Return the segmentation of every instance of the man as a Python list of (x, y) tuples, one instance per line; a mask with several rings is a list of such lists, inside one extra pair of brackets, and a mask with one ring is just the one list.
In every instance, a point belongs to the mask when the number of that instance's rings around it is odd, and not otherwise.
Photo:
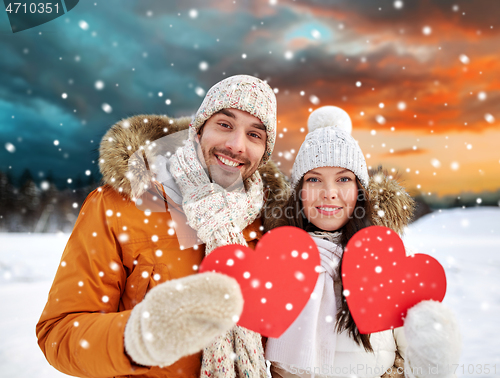
[[(165, 173), (176, 181), (177, 186), (162, 186), (154, 177), (156, 170), (149, 166), (147, 151), (160, 137), (187, 128), (187, 118), (174, 120), (164, 116), (136, 116), (118, 123), (104, 136), (100, 150), (100, 166), (105, 185), (92, 192), (86, 199), (65, 250), (46, 305), (37, 327), (38, 342), (49, 363), (64, 373), (84, 377), (138, 376), (143, 377), (235, 377), (240, 376), (265, 377), (265, 367), (260, 336), (235, 325), (243, 304), (240, 290), (235, 280), (217, 273), (195, 274), (205, 254), (221, 245), (237, 243), (253, 247), (263, 234), (259, 216), (264, 200), (264, 184), (268, 188), (267, 203), (272, 202), (272, 195), (287, 186), (274, 165), (268, 162), (274, 146), (276, 131), (276, 100), (273, 92), (267, 84), (254, 77), (239, 75), (222, 80), (209, 90), (189, 129), (189, 139), (167, 159)], [(175, 236), (177, 229), (170, 214), (180, 209), (184, 212), (188, 223), (206, 245), (183, 248)], [(156, 210), (165, 206), (164, 200), (169, 202), (169, 212)]]

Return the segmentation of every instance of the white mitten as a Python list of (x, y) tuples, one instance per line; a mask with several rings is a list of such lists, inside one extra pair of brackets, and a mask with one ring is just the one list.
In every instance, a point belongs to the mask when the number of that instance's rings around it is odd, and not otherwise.
[(126, 353), (138, 364), (148, 366), (168, 366), (185, 356), (198, 352), (211, 343), (213, 339), (232, 328), (240, 315), (243, 308), (243, 300), (239, 284), (232, 278), (219, 273), (207, 272), (165, 282), (155, 287), (147, 294), (142, 302), (135, 306), (127, 323), (124, 336)]
[(458, 364), (461, 350), (461, 337), (457, 322), (452, 311), (438, 301), (427, 300), (419, 303), (408, 310), (404, 325), (404, 332), (408, 343), (405, 360), (405, 375), (410, 378), (443, 378), (454, 377), (453, 370), (453, 364)]

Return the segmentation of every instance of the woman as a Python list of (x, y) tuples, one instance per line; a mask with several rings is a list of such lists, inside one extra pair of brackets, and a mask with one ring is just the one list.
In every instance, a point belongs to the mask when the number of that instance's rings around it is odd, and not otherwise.
[[(309, 132), (299, 151), (292, 170), (292, 192), (286, 203), (281, 206), (283, 216), (267, 223), (268, 229), (285, 225), (295, 226), (308, 231), (315, 241), (320, 252), (322, 269), (313, 293), (305, 308), (296, 320), (280, 338), (267, 340), (266, 358), (271, 361), (271, 372), (274, 377), (284, 378), (299, 377), (342, 377), (421, 376), (430, 376), (429, 363), (437, 363), (441, 369), (438, 376), (445, 376), (444, 365), (458, 359), (459, 343), (454, 342), (459, 336), (455, 323), (446, 321), (453, 315), (439, 303), (426, 300), (413, 309), (423, 308), (412, 318), (409, 313), (405, 326), (406, 332), (412, 330), (411, 318), (431, 322), (427, 330), (435, 334), (436, 317), (447, 323), (435, 344), (418, 347), (420, 341), (425, 339), (426, 335), (421, 333), (408, 345), (402, 328), (365, 335), (360, 334), (349, 310), (343, 291), (340, 272), (343, 252), (350, 238), (359, 230), (370, 225), (383, 225), (401, 233), (411, 217), (414, 202), (391, 177), (386, 178), (380, 170), (370, 182), (365, 160), (360, 147), (350, 134), (351, 122), (347, 113), (337, 107), (323, 107), (312, 113), (308, 122)], [(436, 348), (447, 348), (446, 360), (434, 361)]]

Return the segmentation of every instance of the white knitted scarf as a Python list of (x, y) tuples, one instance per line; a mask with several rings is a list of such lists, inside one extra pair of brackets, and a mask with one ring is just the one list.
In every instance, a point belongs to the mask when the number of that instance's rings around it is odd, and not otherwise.
[(333, 364), (336, 347), (336, 335), (335, 326), (337, 310), (334, 288), (334, 281), (339, 279), (337, 271), (342, 254), (342, 249), (337, 242), (340, 233), (333, 234), (324, 232), (310, 233), (318, 248), (321, 259), (321, 270), (314, 290), (307, 304), (293, 324), (278, 338), (269, 338), (266, 347), (266, 358), (279, 367), (289, 372), (293, 372), (292, 367), (306, 370)]
[[(228, 192), (218, 185), (210, 181), (198, 158), (197, 151), (193, 138), (189, 138), (183, 147), (179, 148), (170, 159), (170, 171), (181, 191), (183, 199), (183, 209), (190, 226), (197, 231), (197, 235), (205, 244), (205, 254), (207, 255), (220, 246), (231, 244), (247, 245), (242, 233), (243, 229), (253, 222), (260, 212), (263, 205), (263, 184), (258, 170), (245, 182), (246, 190)], [(236, 325), (225, 334), (220, 336), (209, 346), (204, 349), (201, 372), (201, 377), (230, 378), (242, 377), (257, 378), (266, 378), (266, 368), (261, 339), (259, 334)]]

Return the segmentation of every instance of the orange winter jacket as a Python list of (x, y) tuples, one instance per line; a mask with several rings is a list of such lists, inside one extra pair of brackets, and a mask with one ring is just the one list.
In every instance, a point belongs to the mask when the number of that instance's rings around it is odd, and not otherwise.
[[(201, 365), (201, 352), (181, 359), (172, 365), (164, 368), (138, 366), (128, 357), (124, 348), (124, 329), (133, 307), (142, 300), (149, 290), (162, 282), (195, 274), (204, 256), (204, 245), (181, 250), (177, 237), (173, 231), (169, 211), (145, 212), (137, 208), (136, 204), (107, 185), (90, 193), (83, 205), (73, 231), (65, 249), (43, 312), (36, 328), (39, 345), (51, 365), (66, 374), (83, 377), (199, 377)], [(244, 235), (250, 247), (254, 248), (257, 241), (262, 235), (259, 218), (244, 230)], [(162, 200), (150, 207), (166, 205)]]

